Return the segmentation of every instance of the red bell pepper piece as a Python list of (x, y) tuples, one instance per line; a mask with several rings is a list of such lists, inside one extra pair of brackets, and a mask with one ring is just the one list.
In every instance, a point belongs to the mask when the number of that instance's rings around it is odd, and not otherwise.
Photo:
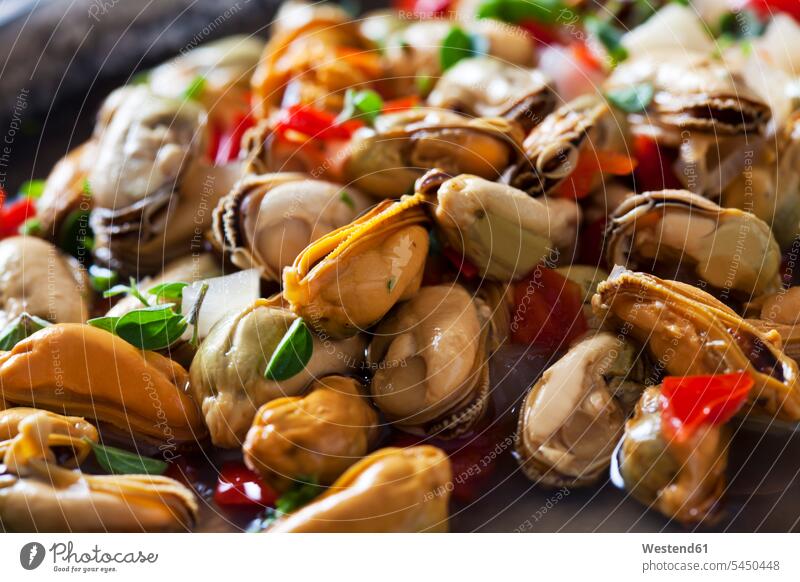
[(221, 506), (273, 506), (277, 498), (277, 494), (263, 482), (259, 476), (241, 463), (230, 463), (223, 464), (214, 493), (214, 501)]
[(538, 265), (528, 277), (518, 282), (514, 288), (514, 309), (512, 313), (511, 330), (512, 341), (516, 343), (533, 344), (555, 349), (568, 344), (587, 331), (588, 327), (583, 311), (583, 295), (580, 287), (554, 270)]
[(641, 192), (668, 189), (680, 189), (684, 187), (675, 175), (672, 167), (673, 161), (659, 146), (655, 140), (647, 136), (635, 136), (634, 145), (634, 155), (638, 163), (634, 173), (634, 177), (637, 185), (637, 191)]
[(635, 169), (637, 164), (636, 160), (620, 153), (610, 151), (585, 149), (580, 155), (573, 171), (558, 188), (557, 193), (563, 197), (579, 199), (583, 198), (590, 194), (596, 177), (599, 173), (622, 176), (631, 174)]
[(744, 7), (749, 8), (765, 19), (773, 17), (776, 13), (781, 12), (785, 13), (791, 16), (800, 23), (800, 2), (797, 0), (745, 0)]
[(382, 108), (382, 113), (388, 113), (407, 110), (416, 107), (419, 103), (419, 97), (415, 95), (411, 96), (385, 101)]
[[(21, 226), (30, 218), (36, 215), (36, 210), (35, 201), (29, 198), (22, 198), (10, 204), (3, 204), (0, 208), (0, 238), (3, 238), (17, 235)], [(3, 202), (6, 194), (2, 194)]]
[(250, 114), (239, 114), (235, 117), (233, 125), (225, 131), (220, 133), (218, 144), (214, 159), (216, 165), (223, 165), (238, 158), (242, 137), (247, 130), (255, 125), (255, 121)]
[(443, 251), (443, 255), (453, 264), (466, 279), (473, 279), (479, 275), (478, 268), (465, 257), (454, 249), (450, 247), (446, 247)]
[(350, 138), (355, 130), (363, 124), (354, 120), (339, 123), (334, 115), (326, 111), (315, 109), (305, 105), (294, 105), (283, 111), (275, 129), (279, 135), (284, 135), (289, 131), (301, 134), (309, 139), (320, 140), (346, 140)]
[(754, 383), (747, 371), (733, 373), (704, 376), (666, 377), (662, 383), (661, 401), (662, 415), (662, 432), (666, 438), (684, 442), (693, 435), (700, 426), (706, 424), (715, 425), (724, 424), (742, 407)]

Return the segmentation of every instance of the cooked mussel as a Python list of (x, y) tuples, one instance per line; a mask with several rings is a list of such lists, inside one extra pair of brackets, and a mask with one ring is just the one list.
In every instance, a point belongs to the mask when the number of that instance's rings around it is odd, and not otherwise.
[(371, 385), (372, 396), (376, 404), (392, 424), (408, 432), (443, 437), (455, 437), (467, 432), (484, 416), (489, 400), (489, 368), (488, 359), (493, 347), (490, 322), (491, 314), (485, 303), (457, 284), (424, 287), (410, 300), (400, 305), (377, 326), (368, 353), (369, 366), (375, 370)]
[(443, 182), (436, 192), (435, 220), (444, 240), (477, 267), (482, 276), (501, 281), (517, 280), (529, 274), (540, 261), (556, 249), (560, 252), (575, 244), (580, 213), (578, 206), (533, 198), (512, 187), (471, 175), (461, 175)]
[(140, 350), (113, 334), (91, 326), (78, 324), (57, 324), (38, 331), (15, 345), (11, 351), (0, 353), (0, 392), (7, 403), (24, 406), (32, 406), (65, 414), (93, 418), (107, 425), (106, 429), (127, 437), (164, 446), (173, 446), (202, 439), (206, 433), (198, 408), (186, 391), (189, 379), (187, 372), (178, 364), (158, 353)]
[(684, 51), (663, 51), (656, 53), (645, 53), (621, 63), (607, 81), (606, 91), (649, 83), (654, 88), (654, 95), (646, 110), (640, 114), (635, 114), (631, 120), (634, 125), (647, 124), (681, 130), (698, 130), (718, 135), (753, 134), (763, 131), (770, 117), (770, 107), (751, 90), (737, 73), (732, 71), (721, 61), (704, 54)]
[(379, 321), (397, 302), (408, 299), (414, 295), (420, 286), (430, 238), (424, 226), (427, 219), (423, 208), (424, 197), (421, 193), (394, 201), (385, 200), (348, 225), (334, 231), (312, 243), (298, 255), (291, 267), (283, 271), (284, 296), (293, 310), (317, 332), (336, 338), (351, 336)]
[(251, 35), (235, 35), (216, 40), (191, 49), (151, 70), (148, 75), (148, 85), (154, 93), (172, 98), (181, 99), (202, 79), (202, 86), (192, 97), (208, 111), (212, 122), (222, 127), (229, 127), (248, 112), (250, 97), (250, 78), (259, 61), (265, 42), (258, 37)]
[(362, 128), (354, 134), (349, 154), (344, 163), (344, 173), (347, 181), (363, 191), (383, 198), (398, 197), (411, 189), (416, 179), (429, 169), (437, 168), (451, 175), (465, 173), (495, 180), (505, 168), (515, 160), (520, 151), (522, 132), (515, 124), (501, 118), (470, 118), (451, 112), (419, 109), (379, 116), (372, 128)]
[(77, 260), (63, 253), (48, 241), (31, 236), (16, 236), (0, 240), (0, 330), (24, 312), (55, 323), (72, 323), (83, 322), (88, 316), (91, 291), (87, 276)]
[(650, 272), (661, 277), (678, 280), (701, 286), (721, 297), (736, 299), (747, 299), (778, 289), (780, 284), (781, 253), (768, 225), (750, 213), (732, 208), (723, 208), (702, 197), (683, 190), (665, 190), (657, 192), (648, 192), (627, 198), (611, 216), (607, 238), (606, 257), (609, 265), (623, 265), (632, 270)]
[(607, 280), (600, 284), (593, 300), (594, 312), (608, 325), (617, 329), (644, 344), (653, 358), (657, 368), (673, 376), (708, 375), (748, 371), (755, 382), (748, 398), (754, 412), (792, 421), (800, 420), (800, 395), (797, 364), (779, 350), (780, 337), (777, 333), (765, 334), (709, 294), (689, 285), (627, 270), (618, 266)]
[(502, 117), (516, 123), (527, 132), (537, 125), (556, 107), (556, 94), (548, 84), (548, 79), (537, 70), (524, 68), (490, 57), (475, 57), (461, 60), (444, 73), (426, 100), (429, 106), (453, 110), (474, 117)]
[(351, 467), (322, 495), (310, 504), (278, 521), (270, 528), (269, 532), (446, 532), (448, 525), (449, 486), (452, 477), (450, 462), (442, 450), (431, 446), (417, 446), (403, 449), (387, 448), (376, 451)]
[(360, 384), (356, 379), (340, 376), (327, 376), (314, 381), (306, 395), (281, 398), (268, 402), (259, 409), (243, 445), (244, 458), (247, 465), (260, 474), (270, 486), (279, 491), (284, 491), (297, 481), (308, 479), (323, 485), (330, 485), (350, 466), (368, 453), (378, 437), (378, 416), (362, 393)]
[[(627, 156), (629, 152), (627, 123), (602, 97), (594, 95), (584, 95), (564, 105), (549, 115), (527, 135), (523, 143), (524, 155), (522, 160), (507, 169), (503, 178), (507, 183), (534, 196), (553, 193), (561, 186), (570, 187), (568, 179), (577, 168), (591, 164), (598, 169), (591, 178), (593, 182), (583, 187), (590, 191), (598, 187), (605, 177), (603, 158), (610, 156)], [(624, 173), (626, 169), (614, 169), (615, 173)]]
[(725, 427), (711, 424), (702, 426), (688, 439), (666, 438), (663, 429), (661, 394), (659, 386), (646, 389), (637, 405), (634, 417), (626, 423), (624, 436), (619, 447), (617, 463), (618, 471), (625, 487), (636, 499), (656, 509), (666, 516), (685, 524), (697, 523), (713, 516), (715, 508), (725, 488), (725, 470), (727, 463), (728, 434)]
[(94, 253), (98, 262), (119, 271), (138, 276), (156, 273), (168, 261), (191, 252), (197, 248), (197, 232), (202, 233), (210, 224), (211, 210), (221, 195), (229, 191), (239, 174), (238, 165), (212, 166), (205, 158), (205, 145), (208, 131), (206, 111), (195, 102), (158, 96), (141, 86), (120, 88), (106, 99), (96, 131), (97, 153), (87, 179), (94, 204), (90, 222), (96, 237)]
[(290, 265), (306, 246), (332, 231), (348, 224), (367, 207), (367, 202), (359, 193), (330, 182), (311, 179), (300, 173), (277, 173), (245, 177), (239, 182), (229, 194), (222, 198), (214, 212), (212, 224), (213, 240), (215, 246), (226, 253), (234, 264), (242, 269), (259, 268), (264, 279), (280, 282), (283, 268)]
[(194, 496), (190, 490), (173, 479), (152, 475), (91, 475), (59, 466), (50, 447), (58, 435), (58, 421), (44, 412), (25, 417), (18, 425), (18, 433), (6, 449), (2, 464), (6, 473), (0, 473), (0, 523), (6, 530), (50, 532), (88, 532), (185, 531), (192, 527), (197, 517), (198, 507)]
[(522, 405), (516, 437), (517, 458), (524, 473), (535, 483), (556, 487), (573, 487), (589, 485), (597, 481), (608, 469), (613, 451), (622, 434), (626, 417), (644, 388), (645, 368), (638, 356), (638, 348), (623, 338), (607, 332), (600, 332), (577, 341), (564, 356), (544, 372), (528, 393)]
[(735, 176), (722, 192), (720, 204), (724, 206), (738, 208), (751, 212), (771, 226), (774, 236), (782, 248), (789, 248), (800, 232), (800, 113), (795, 113), (778, 132), (774, 139), (764, 143), (759, 147), (753, 147), (748, 154), (742, 172), (742, 164), (737, 165)]
[(314, 379), (329, 374), (357, 372), (363, 360), (365, 340), (358, 335), (338, 342), (312, 334), (312, 348), (310, 357), (297, 372), (281, 380), (266, 379), (265, 374), (268, 363), (298, 316), (268, 300), (260, 299), (245, 310), (230, 312), (216, 324), (201, 344), (190, 368), (191, 390), (200, 405), (213, 442), (217, 446), (231, 448), (241, 446), (259, 407), (276, 399), (300, 395)]
[(251, 81), (256, 113), (260, 118), (266, 118), (278, 107), (299, 104), (313, 104), (317, 107), (337, 112), (342, 109), (344, 93), (349, 87), (360, 87), (381, 76), (382, 66), (377, 48), (360, 33), (357, 25), (341, 7), (319, 2), (278, 19), (273, 35), (265, 48)]
[[(36, 217), (39, 221), (39, 230), (41, 235), (63, 246), (70, 236), (70, 225), (79, 221), (81, 217), (87, 217), (92, 207), (91, 193), (87, 187), (87, 177), (90, 166), (94, 158), (96, 145), (94, 140), (89, 140), (69, 152), (54, 165), (45, 183), (42, 194), (36, 202)], [(84, 218), (87, 224), (89, 219)]]
[(84, 460), (91, 450), (91, 442), (97, 442), (99, 437), (97, 429), (82, 417), (71, 417), (27, 407), (14, 407), (0, 411), (0, 460), (4, 457), (9, 448), (20, 433), (19, 427), (22, 422), (35, 415), (46, 415), (50, 424), (50, 430), (47, 440), (47, 446), (51, 449), (55, 447), (66, 448), (69, 454), (67, 463), (71, 465), (77, 465)]

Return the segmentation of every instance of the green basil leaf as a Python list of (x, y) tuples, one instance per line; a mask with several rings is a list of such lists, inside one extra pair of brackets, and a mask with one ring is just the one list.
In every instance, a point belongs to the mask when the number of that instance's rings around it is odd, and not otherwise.
[(45, 180), (30, 180), (25, 182), (20, 187), (19, 192), (20, 196), (36, 199), (40, 198), (44, 190), (45, 184)]
[(88, 178), (85, 178), (83, 182), (82, 189), (84, 196), (91, 197), (92, 195), (92, 189), (90, 184), (88, 180)]
[(336, 120), (340, 123), (352, 119), (361, 119), (371, 124), (380, 113), (383, 107), (383, 101), (379, 94), (372, 90), (366, 90), (356, 91), (352, 89), (348, 89), (345, 94), (345, 100), (343, 110)]
[(118, 317), (104, 317), (94, 318), (87, 321), (89, 325), (111, 332), (138, 348), (146, 350), (158, 350), (167, 348), (178, 340), (187, 328), (188, 324), (184, 317), (174, 311), (174, 305), (170, 303), (134, 310)]
[(310, 478), (298, 478), (294, 484), (282, 495), (276, 500), (275, 509), (282, 514), (288, 514), (306, 505), (318, 496), (324, 491), (324, 487), (318, 484), (316, 479)]
[(549, 24), (557, 22), (565, 10), (569, 11), (570, 15), (573, 13), (562, 0), (486, 0), (478, 6), (476, 18), (491, 18), (510, 23), (518, 23), (525, 20), (531, 20), (541, 23)]
[(19, 233), (25, 235), (37, 235), (41, 230), (41, 223), (40, 219), (36, 217), (33, 217), (26, 220), (19, 228)]
[(129, 294), (131, 292), (131, 288), (129, 286), (122, 284), (118, 284), (109, 288), (103, 292), (103, 298), (109, 298), (125, 294)]
[(615, 64), (625, 60), (628, 56), (627, 51), (621, 42), (624, 33), (608, 21), (601, 20), (593, 16), (587, 16), (584, 22), (587, 31), (595, 37), (605, 48), (609, 56)]
[(105, 268), (98, 265), (91, 265), (88, 270), (91, 284), (94, 289), (99, 292), (103, 292), (104, 296), (106, 291), (110, 290), (116, 283), (118, 279), (118, 273), (110, 269)]
[(189, 84), (184, 91), (183, 96), (185, 100), (196, 100), (200, 97), (205, 87), (206, 81), (205, 77), (198, 75)]
[(51, 323), (36, 316), (24, 312), (12, 320), (0, 331), (0, 350), (6, 351), (12, 349), (16, 344), (34, 333), (51, 325)]
[(745, 9), (734, 12), (729, 12), (720, 17), (719, 26), (720, 33), (737, 40), (758, 37), (762, 35), (766, 26), (754, 12)]
[(445, 71), (461, 60), (475, 55), (473, 37), (462, 30), (460, 27), (453, 26), (443, 40), (440, 50), (440, 61), (443, 72)]
[(62, 250), (79, 259), (84, 258), (90, 253), (93, 246), (93, 232), (89, 224), (89, 211), (79, 210), (73, 211), (67, 215), (60, 228), (57, 239), (57, 244)]
[(269, 360), (265, 372), (265, 379), (276, 381), (281, 381), (292, 377), (301, 371), (310, 359), (313, 351), (313, 341), (311, 333), (303, 320), (298, 318), (291, 325), (277, 346)]
[(339, 196), (342, 202), (348, 206), (351, 210), (355, 210), (355, 203), (353, 199), (348, 192), (343, 190), (341, 191)]
[(89, 443), (97, 460), (101, 467), (110, 473), (118, 475), (135, 474), (162, 475), (166, 470), (169, 464), (164, 461), (146, 457), (121, 449), (96, 443), (84, 437), (85, 441)]
[(147, 292), (151, 295), (155, 296), (159, 299), (164, 299), (176, 301), (181, 301), (183, 289), (189, 284), (185, 282), (166, 282), (149, 288)]
[(638, 113), (643, 111), (648, 107), (652, 100), (654, 95), (654, 88), (652, 84), (647, 83), (644, 83), (607, 91), (606, 97), (610, 103), (619, 109), (628, 113)]

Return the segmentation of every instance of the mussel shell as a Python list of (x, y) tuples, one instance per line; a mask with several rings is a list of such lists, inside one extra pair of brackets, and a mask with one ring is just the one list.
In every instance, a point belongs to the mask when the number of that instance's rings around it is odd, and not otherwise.
[(621, 63), (607, 81), (606, 89), (611, 90), (644, 83), (651, 83), (655, 90), (654, 98), (646, 113), (631, 120), (635, 125), (650, 124), (681, 130), (699, 131), (719, 135), (754, 134), (764, 131), (771, 114), (769, 106), (748, 88), (742, 78), (722, 63), (702, 54), (683, 51), (641, 55)]
[(248, 176), (239, 181), (230, 193), (222, 198), (213, 213), (212, 232), (215, 247), (225, 253), (236, 266), (243, 269), (258, 268), (265, 280), (279, 281), (284, 267), (289, 266), (305, 247), (322, 236), (351, 222), (368, 205), (359, 193), (351, 191), (347, 193), (342, 186), (319, 180), (313, 180), (302, 173), (282, 173)]
[(471, 119), (446, 111), (421, 110), (387, 114), (377, 119), (374, 128), (363, 128), (354, 135), (349, 154), (344, 164), (344, 174), (347, 181), (363, 191), (384, 198), (397, 197), (410, 191), (415, 181), (432, 167), (452, 175), (465, 173), (495, 180), (507, 166), (516, 160), (520, 152), (522, 133), (516, 124), (501, 118), (481, 118)]
[[(527, 135), (523, 143), (524, 159), (506, 169), (503, 175), (503, 181), (533, 196), (551, 193), (569, 177), (575, 169), (582, 154), (590, 156), (599, 151), (611, 151), (628, 155), (628, 129), (625, 120), (603, 99), (595, 95), (584, 95), (564, 105), (549, 115)], [(603, 177), (599, 172), (596, 181), (598, 186)]]
[(502, 117), (516, 123), (527, 132), (537, 125), (556, 107), (556, 96), (546, 77), (537, 70), (522, 68), (491, 57), (476, 57), (461, 60), (443, 74), (426, 100), (429, 106), (453, 110), (474, 117)]
[(647, 192), (627, 198), (610, 216), (606, 247), (606, 258), (609, 265), (623, 265), (632, 270), (651, 272), (660, 277), (679, 280), (701, 286), (719, 296), (748, 299), (771, 291), (779, 287), (781, 257), (780, 250), (767, 224), (751, 214), (734, 208), (723, 208), (704, 198), (686, 191), (665, 190), (657, 192)]
[(473, 297), (460, 285), (423, 287), (413, 298), (399, 306), (375, 328), (375, 336), (368, 350), (369, 366), (375, 370), (371, 386), (373, 399), (389, 421), (406, 432), (449, 438), (465, 434), (482, 418), (488, 406), (489, 388), (489, 370), (488, 359), (491, 349), (491, 322), (489, 309), (479, 298)]
[(644, 388), (645, 372), (641, 360), (637, 360), (638, 349), (624, 339), (607, 332), (600, 332), (577, 341), (563, 357), (546, 371), (530, 390), (522, 405), (516, 437), (516, 450), (521, 469), (535, 483), (555, 487), (579, 487), (593, 484), (607, 472), (615, 446), (622, 435), (625, 418)]
[(798, 365), (780, 351), (778, 335), (766, 335), (706, 292), (679, 282), (664, 280), (642, 273), (635, 273), (620, 267), (614, 270), (608, 280), (600, 284), (592, 302), (594, 311), (606, 324), (624, 332), (645, 345), (654, 360), (654, 365), (672, 376), (709, 375), (747, 371), (755, 382), (749, 396), (751, 412), (770, 415), (785, 420), (800, 420), (800, 391), (798, 387)]

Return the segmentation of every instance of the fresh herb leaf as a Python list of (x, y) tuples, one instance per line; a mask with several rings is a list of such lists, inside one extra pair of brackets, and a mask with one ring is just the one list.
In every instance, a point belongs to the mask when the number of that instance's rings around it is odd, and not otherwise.
[(721, 34), (728, 35), (734, 39), (741, 39), (758, 37), (762, 35), (765, 29), (765, 25), (754, 12), (747, 10), (741, 10), (736, 12), (728, 12), (721, 17), (719, 23), (719, 30)]
[(24, 197), (36, 199), (40, 198), (44, 190), (45, 184), (45, 180), (30, 180), (23, 183), (20, 187), (19, 194)]
[(92, 195), (92, 190), (89, 180), (88, 182), (88, 178), (84, 178), (82, 189), (83, 194), (87, 197), (91, 197)]
[(144, 70), (136, 73), (130, 77), (128, 84), (133, 85), (144, 85), (149, 83), (150, 77), (150, 70)]
[(103, 292), (103, 297), (108, 298), (124, 294), (130, 294), (136, 298), (146, 307), (150, 307), (150, 303), (139, 290), (135, 280), (132, 276), (129, 280), (129, 285), (117, 284)]
[(294, 485), (276, 500), (275, 507), (277, 511), (283, 514), (288, 514), (306, 505), (318, 496), (324, 491), (324, 487), (318, 484), (315, 479), (298, 478)]
[(118, 279), (118, 273), (110, 269), (96, 265), (91, 265), (88, 270), (91, 286), (98, 292), (105, 292), (111, 289), (116, 283)]
[(383, 107), (383, 101), (379, 94), (372, 90), (364, 90), (356, 91), (351, 88), (346, 91), (343, 110), (337, 118), (337, 122), (341, 123), (348, 120), (355, 119), (364, 120), (371, 124), (380, 113)]
[(40, 219), (36, 217), (33, 217), (26, 220), (19, 228), (19, 232), (24, 235), (35, 235), (41, 232), (41, 223)]
[(638, 113), (644, 111), (652, 101), (654, 94), (653, 84), (643, 83), (608, 91), (605, 97), (617, 108), (628, 113)]
[(86, 257), (87, 252), (91, 251), (94, 243), (93, 232), (89, 224), (89, 212), (82, 210), (76, 210), (67, 215), (61, 226), (57, 239), (57, 243), (60, 248), (71, 255), (80, 259)]
[(387, 291), (391, 292), (394, 287), (396, 283), (396, 277), (392, 277), (387, 280)]
[(443, 72), (445, 71), (462, 59), (470, 57), (474, 55), (473, 37), (465, 32), (459, 26), (453, 26), (443, 40), (440, 50), (440, 61)]
[(147, 293), (154, 296), (158, 299), (164, 299), (172, 301), (181, 301), (183, 289), (189, 284), (185, 282), (166, 282), (155, 286), (148, 289)]
[(592, 16), (587, 16), (584, 21), (585, 26), (588, 32), (594, 36), (603, 46), (606, 50), (613, 63), (616, 64), (624, 60), (628, 57), (628, 52), (621, 43), (623, 32), (608, 21), (601, 20)]
[(166, 470), (169, 464), (164, 461), (146, 457), (121, 449), (96, 443), (85, 437), (85, 441), (90, 444), (96, 458), (101, 467), (110, 473), (118, 475), (135, 474), (162, 475)]
[(433, 86), (433, 78), (429, 75), (421, 75), (414, 78), (417, 91), (422, 94), (427, 94)]
[(206, 81), (205, 77), (198, 75), (189, 84), (184, 91), (183, 96), (185, 100), (196, 100), (200, 97), (205, 87)]
[(265, 531), (283, 515), (282, 513), (271, 507), (267, 507), (255, 521), (251, 523), (247, 530), (248, 533), (260, 533)]
[(106, 316), (87, 320), (88, 324), (115, 334), (129, 343), (141, 349), (148, 350), (157, 350), (164, 349), (178, 341), (188, 326), (186, 319), (181, 315), (175, 312), (173, 304), (169, 303), (151, 307), (147, 307), (131, 311), (119, 317)]
[(355, 202), (347, 191), (344, 190), (340, 192), (340, 200), (345, 204), (352, 210), (355, 210)]
[(290, 378), (300, 372), (310, 359), (313, 351), (313, 341), (311, 333), (303, 320), (298, 318), (291, 325), (279, 343), (269, 359), (265, 372), (265, 378), (269, 380), (280, 381)]
[(563, 0), (486, 0), (478, 6), (476, 17), (480, 19), (485, 18), (491, 18), (510, 23), (516, 23), (526, 20), (531, 20), (541, 23), (549, 24), (557, 22), (565, 10), (569, 10)]
[(24, 312), (12, 320), (0, 331), (0, 350), (7, 351), (12, 349), (16, 344), (34, 333), (51, 325), (50, 322), (33, 315)]

